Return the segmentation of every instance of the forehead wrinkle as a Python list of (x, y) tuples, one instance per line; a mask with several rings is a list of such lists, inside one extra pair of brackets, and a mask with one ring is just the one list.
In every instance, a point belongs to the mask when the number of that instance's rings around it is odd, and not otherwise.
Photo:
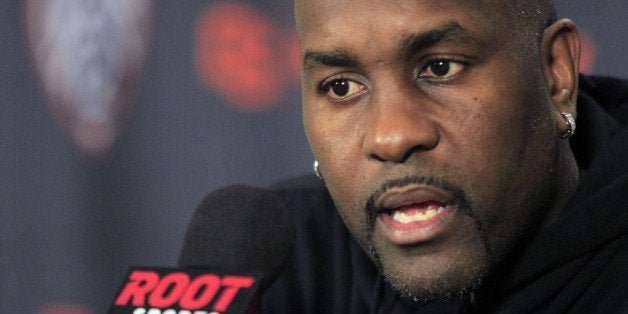
[[(393, 58), (399, 61), (410, 59), (423, 50), (440, 43), (480, 46), (494, 46), (497, 42), (498, 35), (491, 31), (495, 26), (491, 24), (492, 19), (485, 10), (486, 0), (479, 0), (475, 2), (468, 0), (464, 3), (470, 7), (467, 11), (471, 16), (470, 20), (477, 23), (468, 28), (466, 24), (470, 22), (468, 18), (458, 21), (450, 17), (431, 25), (424, 23), (418, 23), (416, 28), (411, 25), (406, 25), (407, 29), (398, 29), (402, 32), (391, 38), (392, 50), (378, 59), (373, 63), (383, 63), (385, 59)], [(306, 2), (297, 7), (297, 22), (299, 30), (299, 39), (304, 50), (301, 64), (303, 73), (308, 74), (320, 67), (335, 67), (358, 68), (366, 65), (366, 59), (362, 60), (363, 53), (368, 53), (373, 57), (373, 49), (367, 49), (355, 50), (341, 46), (333, 47), (334, 43), (339, 45), (342, 41), (335, 42), (328, 38), (322, 39), (323, 35), (330, 36), (335, 24), (331, 23), (332, 29), (328, 29), (330, 25), (324, 25), (325, 20), (319, 11), (305, 8)], [(303, 47), (307, 43), (305, 39), (310, 37), (309, 33), (315, 34), (315, 38), (312, 43), (331, 45), (331, 47)], [(373, 41), (373, 36), (369, 36), (369, 42)], [(381, 47), (381, 43), (374, 48)], [(353, 39), (357, 39), (354, 33)]]
[(403, 35), (400, 41), (401, 50), (409, 54), (413, 52), (422, 50), (443, 40), (452, 41), (461, 37), (459, 33), (463, 32), (468, 33), (456, 21), (451, 21), (439, 27), (434, 28), (434, 29), (422, 32)]
[(325, 52), (325, 51), (306, 50), (304, 54), (302, 63), (304, 72), (307, 72), (319, 66), (338, 67), (358, 67), (360, 63), (357, 56), (350, 52), (344, 49), (334, 49), (334, 50)]
[(483, 45), (492, 41), (492, 38), (481, 39), (472, 35), (470, 31), (455, 21), (449, 21), (440, 26), (428, 31), (403, 35), (400, 41), (401, 54), (407, 58), (411, 57), (418, 52), (429, 48), (440, 43), (450, 43), (462, 45), (473, 43)]
[[(426, 49), (439, 43), (467, 44), (471, 42), (477, 42), (481, 43), (490, 42), (490, 39), (481, 40), (476, 37), (471, 35), (470, 31), (455, 21), (449, 21), (430, 30), (406, 34), (402, 35), (399, 41), (399, 51), (402, 56), (411, 56), (417, 52)], [(328, 52), (308, 50), (304, 53), (302, 65), (306, 69), (321, 65), (335, 67), (355, 67), (360, 65), (359, 58), (348, 50), (344, 49), (335, 49)]]

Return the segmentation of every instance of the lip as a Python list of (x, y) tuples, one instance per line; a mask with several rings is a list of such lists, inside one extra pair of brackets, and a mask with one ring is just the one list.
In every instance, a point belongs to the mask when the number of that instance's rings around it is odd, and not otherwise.
[[(453, 203), (454, 198), (451, 193), (440, 189), (425, 185), (412, 184), (405, 186), (392, 188), (382, 195), (375, 203), (375, 208), (378, 210), (377, 215), (377, 224), (385, 237), (392, 243), (398, 245), (406, 245), (417, 244), (435, 239), (445, 232), (452, 221), (455, 213), (455, 207)], [(428, 219), (406, 223), (395, 221), (390, 213), (397, 207), (416, 205), (419, 207), (426, 206), (434, 206), (433, 203), (444, 209)]]

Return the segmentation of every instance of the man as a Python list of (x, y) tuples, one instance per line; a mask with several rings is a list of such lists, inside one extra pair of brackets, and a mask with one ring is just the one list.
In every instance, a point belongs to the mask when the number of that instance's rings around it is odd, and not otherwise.
[(628, 96), (627, 82), (578, 77), (580, 43), (575, 25), (569, 20), (556, 20), (552, 1), (332, 0), (296, 1), (296, 21), (301, 44), (303, 113), (305, 130), (317, 162), (322, 181), (297, 180), (276, 188), (293, 210), (299, 232), (295, 252), (285, 270), (264, 297), (264, 310), (271, 312), (378, 313), (429, 312), (595, 312), (628, 310), (626, 277), (628, 261), (626, 250), (627, 133), (625, 125)]

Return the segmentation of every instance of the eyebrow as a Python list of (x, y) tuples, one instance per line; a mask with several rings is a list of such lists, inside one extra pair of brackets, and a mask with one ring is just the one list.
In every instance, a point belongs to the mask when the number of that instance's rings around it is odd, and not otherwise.
[(318, 65), (322, 65), (332, 67), (354, 67), (359, 65), (358, 58), (354, 55), (345, 50), (340, 49), (329, 52), (319, 52), (307, 50), (304, 55), (303, 60), (303, 67), (306, 71)]
[(429, 48), (439, 43), (444, 42), (464, 43), (469, 41), (471, 37), (467, 29), (463, 28), (460, 24), (454, 21), (451, 21), (435, 29), (425, 32), (406, 35), (401, 39), (401, 52), (403, 56), (410, 57), (418, 52)]
[[(464, 42), (470, 39), (469, 32), (458, 23), (453, 20), (437, 28), (424, 32), (416, 33), (403, 36), (400, 42), (401, 54), (408, 57), (437, 44), (444, 41), (453, 42)], [(323, 52), (308, 50), (305, 51), (302, 64), (303, 68), (306, 72), (317, 66), (340, 67), (358, 67), (360, 63), (357, 56), (344, 49), (338, 49), (327, 52)]]

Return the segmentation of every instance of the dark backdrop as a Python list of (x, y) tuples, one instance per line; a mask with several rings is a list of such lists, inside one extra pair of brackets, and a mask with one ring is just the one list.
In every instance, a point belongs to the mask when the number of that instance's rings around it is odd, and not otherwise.
[[(174, 266), (188, 218), (196, 205), (207, 192), (226, 184), (241, 183), (264, 186), (285, 178), (310, 172), (312, 158), (301, 127), (298, 77), (286, 69), (281, 80), (281, 90), (272, 102), (264, 104), (267, 109), (253, 111), (240, 109), (204, 82), (194, 64), (196, 30), (202, 11), (217, 1), (188, 0), (183, 2), (155, 1), (153, 33), (142, 83), (132, 114), (115, 146), (110, 158), (101, 164), (90, 163), (80, 156), (52, 117), (26, 54), (21, 1), (5, 1), (0, 12), (0, 159), (0, 313), (42, 313), (56, 309), (78, 313), (104, 313), (130, 265)], [(621, 0), (590, 1), (563, 0), (558, 2), (560, 16), (571, 17), (593, 41), (596, 60), (586, 67), (592, 73), (628, 77), (627, 1)], [(293, 42), (292, 3), (285, 0), (247, 4), (283, 34), (282, 43)]]

